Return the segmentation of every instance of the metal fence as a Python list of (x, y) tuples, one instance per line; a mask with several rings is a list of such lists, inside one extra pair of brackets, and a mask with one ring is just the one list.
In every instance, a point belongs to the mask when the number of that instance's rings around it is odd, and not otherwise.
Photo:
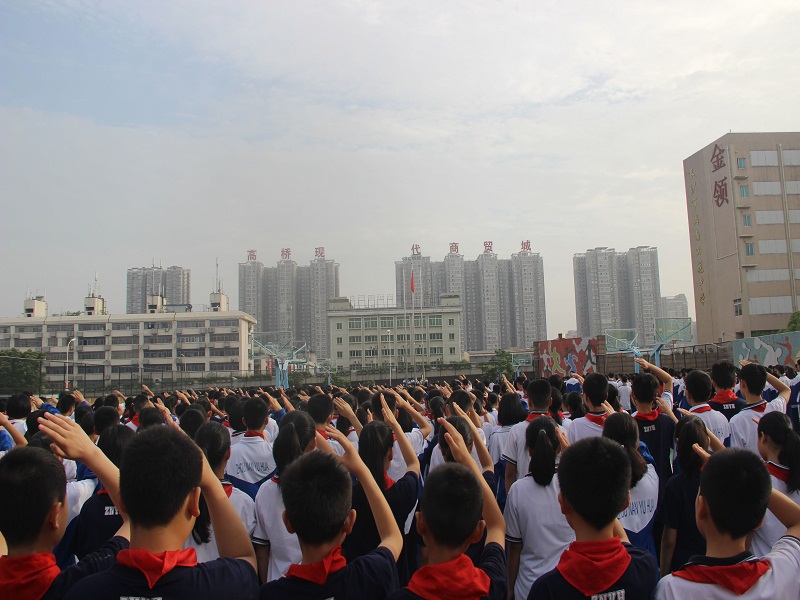
[[(662, 351), (660, 357), (661, 367), (665, 369), (671, 368), (677, 370), (685, 368), (694, 368), (708, 371), (714, 363), (721, 361), (732, 361), (732, 342), (724, 342), (717, 344), (704, 344), (684, 347), (666, 348)], [(634, 357), (629, 353), (607, 353), (597, 355), (597, 371), (603, 373), (634, 373)]]

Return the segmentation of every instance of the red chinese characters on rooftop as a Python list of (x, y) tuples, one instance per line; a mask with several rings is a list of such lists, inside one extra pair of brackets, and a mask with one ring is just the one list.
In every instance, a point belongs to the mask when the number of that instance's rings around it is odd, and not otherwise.
[(315, 250), (315, 258), (325, 258), (325, 251), (324, 247), (316, 247)]
[(531, 245), (530, 240), (525, 240), (521, 242), (521, 251), (524, 252), (530, 252), (531, 250)]
[(247, 253), (247, 260), (250, 261), (256, 261), (257, 259), (257, 251), (255, 250), (248, 250)]
[(411, 248), (412, 255), (420, 255), (421, 252), (419, 244), (413, 244)]
[(712, 172), (715, 172), (720, 169), (726, 166), (725, 159), (725, 149), (721, 147), (716, 143), (710, 161), (712, 165)]
[(458, 254), (459, 250), (459, 244), (455, 242), (451, 242), (449, 245), (451, 255), (452, 254)]
[(484, 253), (492, 253), (493, 251), (493, 242), (491, 241), (484, 241)]
[(291, 249), (289, 248), (282, 248), (281, 251), (281, 259), (284, 260), (290, 260), (291, 258)]

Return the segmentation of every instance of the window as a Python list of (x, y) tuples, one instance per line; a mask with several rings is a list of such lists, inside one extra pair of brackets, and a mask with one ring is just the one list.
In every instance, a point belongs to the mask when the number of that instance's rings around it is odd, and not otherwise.
[(373, 347), (365, 350), (364, 355), (364, 356), (369, 357), (373, 357), (378, 355), (377, 349)]
[(348, 323), (349, 329), (361, 329), (362, 325), (362, 321), (361, 318), (350, 318)]
[(343, 342), (343, 338), (341, 337), (337, 337), (336, 339), (336, 343), (337, 345), (341, 345)]
[(112, 330), (139, 330), (139, 323), (130, 323), (124, 322), (126, 323), (112, 323)]
[(337, 354), (337, 358), (341, 358), (343, 357), (343, 353), (342, 351), (338, 351)]
[(416, 348), (415, 349), (415, 355), (424, 355), (426, 352), (426, 348), (424, 347), (418, 347)]
[(425, 327), (425, 317), (423, 316), (415, 316), (414, 319), (414, 327), (418, 328), (419, 327)]
[(425, 341), (426, 337), (426, 334), (422, 333), (417, 333), (414, 335), (415, 341)]
[(448, 319), (448, 325), (450, 326), (454, 326), (454, 319), (450, 318), (452, 319)]
[(98, 324), (80, 324), (78, 328), (79, 331), (98, 331), (105, 330), (105, 323), (100, 323)]
[(205, 327), (205, 321), (178, 321), (176, 325), (177, 329), (196, 328)]
[(455, 334), (453, 333), (449, 333), (449, 337), (448, 339), (452, 341), (455, 340)]
[(740, 158), (737, 158), (737, 165), (738, 169), (745, 169), (746, 167), (746, 158), (742, 157), (738, 157)]
[(442, 324), (442, 316), (440, 315), (430, 315), (429, 318), (429, 325), (432, 326), (441, 326)]
[[(210, 342), (226, 342), (239, 341), (239, 333), (230, 333), (228, 334), (210, 334), (209, 339)], [(160, 337), (165, 337), (163, 336), (157, 336)], [(153, 341), (152, 339), (148, 341)]]
[(390, 342), (394, 341), (394, 336), (392, 335), (384, 334), (386, 335), (381, 335), (381, 342)]
[(442, 333), (431, 333), (429, 337), (430, 340), (441, 340), (444, 338), (443, 337)]
[(361, 357), (362, 353), (362, 351), (360, 350), (350, 350), (349, 355), (352, 358), (357, 357)]
[(349, 339), (349, 343), (361, 343), (361, 336), (350, 336)]
[(750, 197), (749, 192), (749, 186), (745, 184), (739, 186), (739, 191), (741, 199), (742, 198), (748, 198)]
[(376, 317), (365, 317), (364, 320), (364, 327), (365, 329), (372, 328), (377, 328), (378, 324), (378, 321)]
[(343, 328), (343, 323), (341, 322), (337, 322), (336, 325), (336, 329), (338, 330), (342, 330)]
[(383, 328), (392, 328), (394, 325), (394, 321), (393, 317), (381, 317), (380, 322), (380, 327)]
[(407, 316), (406, 318), (401, 317), (397, 317), (397, 326), (398, 328), (407, 327), (409, 326), (410, 320)]
[(394, 354), (394, 349), (390, 348), (383, 348), (380, 353), (384, 356), (393, 356)]
[(745, 243), (745, 255), (748, 256), (755, 256), (754, 245), (753, 243)]
[[(205, 342), (205, 335), (201, 334), (187, 335), (182, 335), (180, 333), (177, 337), (177, 343), (201, 343)], [(116, 338), (112, 338), (112, 343), (118, 339)]]
[(239, 348), (210, 348), (210, 356), (214, 357), (225, 356), (239, 356)]
[(439, 355), (443, 354), (443, 348), (439, 347), (431, 347), (430, 350), (430, 354), (433, 355)]
[(93, 338), (78, 338), (78, 346), (104, 345), (106, 340), (102, 337), (97, 337)]
[(139, 338), (134, 336), (129, 337), (120, 337), (112, 338), (111, 345), (124, 345), (139, 344)]
[(364, 336), (364, 342), (367, 343), (374, 343), (378, 341), (378, 336), (376, 335), (367, 335), (369, 336)]
[(238, 326), (238, 320), (234, 319), (212, 319), (209, 324), (212, 326)]
[(455, 347), (451, 347), (449, 348), (449, 352), (451, 355), (455, 354), (456, 350)]
[(752, 222), (751, 215), (749, 214), (743, 214), (742, 217), (742, 223), (743, 227), (751, 227), (752, 225), (751, 220)]

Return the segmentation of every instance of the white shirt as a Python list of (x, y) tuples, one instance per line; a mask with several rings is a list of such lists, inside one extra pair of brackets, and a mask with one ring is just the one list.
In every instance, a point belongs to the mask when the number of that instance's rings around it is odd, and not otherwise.
[(231, 455), (225, 470), (226, 473), (248, 483), (257, 483), (263, 480), (275, 470), (275, 463), (272, 451), (272, 444), (259, 436), (246, 437), (242, 436), (239, 442), (231, 447)]
[[(502, 453), (502, 457), (507, 463), (515, 466), (517, 471), (517, 482), (529, 473), (530, 457), (526, 444), (526, 432), (530, 421), (526, 420), (516, 424), (512, 427), (507, 436)], [(541, 416), (548, 416), (547, 412), (533, 412), (529, 414), (528, 418), (532, 420)]]
[(725, 416), (721, 412), (714, 410), (706, 403), (703, 403), (690, 408), (689, 411), (702, 420), (706, 426), (723, 444), (729, 436), (731, 431), (730, 424)]
[[(10, 424), (12, 425), (24, 436), (27, 430), (26, 419), (9, 419)], [(13, 437), (12, 440), (13, 442)]]
[[(394, 440), (393, 449), (393, 457), (387, 472), (389, 477), (395, 481), (399, 480), (407, 471), (407, 467), (401, 451), (398, 442)], [(419, 429), (413, 429), (412, 431), (404, 433), (411, 444), (415, 454), (419, 455), (423, 453), (425, 449), (426, 441), (422, 433)]]
[[(242, 521), (249, 535), (252, 537), (255, 529), (255, 504), (252, 498), (245, 493), (238, 489), (233, 488), (230, 497), (230, 501)], [(215, 560), (220, 557), (216, 542), (213, 525), (210, 528), (210, 539), (207, 543), (198, 544), (190, 534), (183, 548), (195, 548), (198, 562), (200, 563)]]
[[(772, 547), (786, 532), (786, 527), (781, 524), (771, 511), (767, 510), (761, 527), (754, 532), (751, 545), (751, 551), (757, 556), (762, 557), (769, 553)], [(787, 484), (778, 477), (776, 477), (772, 472), (789, 471), (786, 467), (772, 463), (767, 463), (767, 466), (771, 473), (772, 484), (773, 489), (777, 490), (786, 495), (797, 504), (800, 505), (800, 490), (796, 490), (790, 494), (787, 493)]]
[(627, 411), (631, 410), (630, 398), (631, 396), (631, 389), (630, 384), (626, 383), (618, 386), (619, 401), (622, 408)]
[[(444, 455), (442, 453), (441, 444), (438, 444), (431, 454), (431, 458), (429, 468), (429, 472), (438, 466), (445, 463)], [(474, 444), (470, 454), (481, 472), (482, 468), (478, 454)], [(477, 430), (482, 441), (486, 444), (485, 432), (481, 429)], [(393, 476), (392, 479), (396, 479)]]
[(528, 597), (531, 586), (542, 575), (555, 568), (562, 553), (575, 538), (574, 532), (561, 512), (558, 500), (559, 487), (557, 474), (548, 486), (542, 486), (536, 483), (532, 476), (526, 476), (512, 484), (507, 499), (504, 514), (507, 529), (506, 538), (509, 542), (522, 543), (518, 573), (514, 588), (516, 598), (524, 599)]
[(585, 438), (595, 436), (602, 436), (603, 426), (593, 422), (586, 417), (581, 417), (574, 420), (568, 430), (567, 435), (569, 443), (573, 444), (578, 441)]
[(513, 426), (508, 425), (493, 427), (488, 437), (487, 447), (492, 459), (493, 463), (496, 464), (501, 460), (506, 441), (509, 433)]
[(797, 538), (786, 536), (779, 539), (765, 558), (770, 562), (771, 566), (748, 591), (740, 596), (716, 584), (695, 583), (670, 574), (661, 580), (656, 589), (656, 597), (660, 600), (688, 600), (698, 598), (705, 600), (727, 600), (758, 599), (773, 600), (796, 599), (800, 594), (800, 542)]
[[(757, 403), (745, 406), (741, 411), (732, 417), (730, 421), (730, 447), (746, 449), (754, 453), (758, 454), (757, 442), (758, 440), (757, 423), (765, 414), (775, 411), (780, 411), (785, 413), (786, 407), (786, 398), (779, 397), (770, 402), (763, 400)], [(763, 406), (763, 413), (757, 410)]]
[(259, 490), (255, 499), (255, 512), (256, 522), (253, 538), (254, 543), (264, 545), (268, 542), (270, 546), (270, 550), (267, 581), (272, 581), (283, 576), (292, 564), (300, 563), (302, 559), (302, 554), (296, 534), (291, 534), (287, 531), (282, 519), (284, 508), (279, 485), (271, 478)]
[(87, 479), (79, 481), (67, 481), (66, 497), (68, 510), (68, 523), (80, 514), (83, 504), (93, 495), (99, 481), (95, 479)]
[(657, 507), (659, 488), (659, 479), (654, 466), (648, 463), (648, 468), (645, 474), (630, 491), (630, 504), (623, 512), (618, 515), (618, 519), (626, 530), (637, 533), (645, 529), (653, 518)]
[(277, 423), (273, 418), (268, 416), (265, 426), (264, 432), (267, 440), (273, 444), (279, 432), (279, 427)]

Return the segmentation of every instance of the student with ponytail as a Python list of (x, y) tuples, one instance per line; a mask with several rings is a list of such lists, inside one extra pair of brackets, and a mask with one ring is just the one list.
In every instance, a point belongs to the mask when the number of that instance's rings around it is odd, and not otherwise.
[[(786, 414), (775, 411), (764, 415), (758, 422), (758, 452), (765, 461), (772, 480), (772, 487), (791, 498), (796, 504), (800, 505), (800, 436), (793, 430), (791, 421)], [(771, 550), (776, 541), (785, 534), (786, 529), (768, 509), (761, 527), (754, 532), (751, 549), (756, 556), (766, 556)]]
[[(387, 501), (399, 528), (404, 533), (408, 531), (409, 518), (417, 502), (420, 489), (420, 464), (411, 443), (405, 435), (394, 413), (381, 395), (382, 420), (376, 419), (363, 428), (359, 441), (358, 452)], [(374, 551), (382, 542), (366, 495), (360, 482), (353, 487), (352, 506), (358, 516), (351, 532), (342, 543), (343, 554), (348, 562)], [(406, 472), (397, 482), (390, 479), (387, 472), (393, 457), (395, 439), (396, 439), (406, 465)], [(398, 562), (398, 569), (401, 585), (408, 581), (410, 574), (407, 561), (408, 553), (404, 550)]]
[(280, 474), (293, 462), (303, 454), (316, 448), (316, 426), (314, 420), (307, 412), (294, 410), (282, 417), (279, 426), (279, 432), (273, 443), (273, 455), (276, 465), (276, 474), (261, 487), (255, 497), (255, 511), (256, 521), (253, 539), (255, 545), (260, 581), (264, 583), (281, 578), (292, 564), (301, 562), (302, 556), (301, 549), (295, 533), (289, 534), (283, 521), (284, 506), (280, 490)]
[[(221, 481), (222, 486), (252, 539), (255, 526), (255, 513), (254, 502), (246, 493), (234, 488), (232, 484), (224, 479), (224, 474), (231, 452), (230, 434), (225, 426), (215, 421), (209, 421), (202, 425), (195, 434), (195, 442), (205, 455), (214, 474)], [(185, 544), (184, 548), (195, 548), (198, 562), (208, 562), (220, 557), (216, 542), (209, 512), (205, 499), (201, 495), (200, 506), (200, 514), (196, 519), (191, 533)]]
[(509, 492), (504, 515), (507, 529), (509, 582), (513, 593), (512, 597), (518, 599), (528, 598), (529, 591), (536, 579), (554, 568), (563, 552), (575, 538), (574, 532), (561, 511), (558, 498), (560, 489), (557, 475), (557, 455), (569, 445), (565, 435), (557, 426), (555, 421), (549, 416), (542, 416), (531, 421), (526, 430), (526, 444), (530, 457), (530, 470), (527, 476), (514, 482)]
[(639, 428), (634, 418), (624, 412), (616, 412), (608, 417), (605, 421), (602, 435), (622, 445), (631, 462), (630, 503), (618, 517), (629, 538), (631, 544), (649, 551), (653, 556), (657, 557), (653, 534), (653, 530), (659, 494), (659, 479), (654, 465), (645, 461), (639, 450)]

